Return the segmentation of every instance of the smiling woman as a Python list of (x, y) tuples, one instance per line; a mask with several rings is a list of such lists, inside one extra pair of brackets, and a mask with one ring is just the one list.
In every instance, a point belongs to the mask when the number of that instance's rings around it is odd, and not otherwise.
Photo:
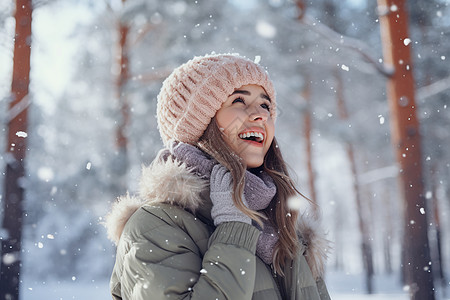
[(256, 63), (237, 55), (211, 55), (194, 58), (176, 69), (164, 82), (158, 97), (158, 127), (165, 146), (151, 165), (143, 170), (140, 197), (123, 196), (107, 218), (109, 235), (117, 244), (117, 255), (111, 281), (111, 292), (114, 299), (165, 299), (169, 297), (188, 299), (228, 299), (263, 299), (322, 300), (330, 298), (322, 279), (327, 243), (315, 229), (317, 220), (310, 220), (289, 209), (287, 202), (289, 198), (300, 194), (293, 184), (274, 136), (276, 112), (276, 98), (272, 83), (266, 71)]

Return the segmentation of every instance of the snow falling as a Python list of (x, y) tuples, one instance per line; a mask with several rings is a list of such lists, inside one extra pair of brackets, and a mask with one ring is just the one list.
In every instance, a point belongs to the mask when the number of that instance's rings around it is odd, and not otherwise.
[[(409, 117), (406, 124), (420, 123), (421, 148), (425, 204), (413, 206), (415, 216), (404, 220), (401, 212), (405, 209), (397, 177), (407, 171), (398, 165), (392, 140), (393, 115), (388, 103), (386, 83), (394, 72), (381, 51), (380, 24), (386, 15), (400, 16), (402, 6), (376, 7), (376, 1), (311, 1), (307, 3), (302, 21), (294, 1), (163, 1), (149, 0), (103, 1), (45, 1), (33, 11), (32, 51), (29, 95), (11, 110), (7, 104), (15, 98), (11, 94), (15, 25), (13, 0), (1, 3), (0, 90), (0, 117), (3, 127), (1, 160), (5, 179), (7, 167), (16, 161), (12, 153), (26, 143), (25, 174), (17, 181), (24, 191), (23, 240), (21, 252), (2, 253), (1, 260), (4, 265), (22, 264), (21, 291), (23, 300), (40, 299), (110, 299), (108, 283), (115, 257), (115, 247), (107, 238), (102, 222), (111, 205), (119, 195), (138, 192), (141, 167), (150, 163), (162, 146), (155, 117), (157, 96), (163, 80), (173, 68), (195, 55), (210, 53), (238, 53), (265, 67), (273, 80), (277, 93), (276, 147), (282, 151), (298, 189), (303, 195), (290, 198), (287, 204), (291, 210), (307, 215), (317, 201), (327, 236), (334, 246), (328, 261), (326, 279), (332, 299), (405, 300), (416, 287), (400, 281), (402, 237), (404, 226), (416, 227), (426, 217), (433, 256), (428, 265), (416, 267), (437, 277), (437, 239), (442, 243), (444, 281), (435, 280), (436, 300), (448, 300), (450, 291), (450, 221), (450, 153), (449, 75), (449, 6), (434, 0), (424, 7), (410, 6), (410, 31), (399, 38), (401, 48), (411, 50), (411, 62), (402, 57), (394, 63), (409, 73), (414, 73), (415, 97), (399, 95), (395, 102), (400, 110), (412, 108), (417, 112), (417, 119)], [(128, 65), (119, 64), (117, 23), (119, 19), (127, 22), (131, 33)], [(373, 295), (368, 296), (360, 244), (362, 240), (370, 242), (374, 263)], [(28, 127), (8, 131), (8, 123), (26, 109)], [(119, 93), (115, 86), (123, 66), (128, 68), (129, 73)], [(412, 145), (402, 145), (400, 155), (403, 160), (414, 158)], [(201, 268), (189, 282), (193, 287), (198, 276), (208, 276), (208, 270)], [(0, 241), (9, 239), (11, 232), (0, 227)], [(119, 129), (121, 125), (126, 148), (119, 148)], [(358, 216), (368, 227), (368, 232), (360, 233)], [(252, 272), (245, 266), (235, 272), (246, 277)], [(207, 268), (221, 265), (218, 256)], [(167, 247), (174, 242), (170, 237), (161, 241)], [(407, 133), (413, 138), (418, 133), (407, 126)], [(1, 206), (7, 202), (2, 184)], [(305, 135), (307, 126), (311, 126), (309, 138)], [(128, 119), (120, 111), (128, 108)], [(411, 190), (417, 185), (408, 183)]]

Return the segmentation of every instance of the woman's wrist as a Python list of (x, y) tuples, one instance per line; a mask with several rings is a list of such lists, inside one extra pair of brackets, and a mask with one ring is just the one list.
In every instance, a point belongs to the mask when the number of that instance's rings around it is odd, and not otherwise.
[(212, 235), (210, 239), (210, 247), (213, 245), (222, 243), (223, 244), (230, 244), (238, 246), (246, 249), (254, 254), (256, 251), (256, 247), (259, 237), (261, 233), (256, 227), (250, 224), (236, 221), (230, 222), (224, 222), (219, 225), (216, 229)]

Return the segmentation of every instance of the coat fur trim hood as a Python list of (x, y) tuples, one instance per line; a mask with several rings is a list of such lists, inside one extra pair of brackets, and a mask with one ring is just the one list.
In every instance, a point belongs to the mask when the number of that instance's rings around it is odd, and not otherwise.
[(194, 213), (202, 201), (200, 194), (209, 184), (205, 181), (191, 172), (187, 165), (176, 160), (167, 159), (164, 163), (156, 160), (149, 166), (142, 168), (142, 174), (139, 186), (139, 191), (138, 196), (133, 196), (127, 195), (119, 197), (112, 207), (110, 212), (106, 217), (105, 226), (107, 229), (108, 238), (117, 245), (125, 225), (132, 214), (143, 205), (149, 204), (166, 203), (175, 204)]
[[(108, 238), (117, 244), (127, 221), (141, 206), (149, 204), (166, 203), (175, 204), (194, 213), (203, 201), (200, 195), (208, 186), (208, 182), (191, 172), (187, 165), (176, 160), (168, 159), (164, 161), (155, 160), (149, 167), (143, 167), (138, 196), (131, 196), (128, 194), (119, 198), (113, 205), (110, 212), (106, 217), (105, 226), (107, 229)], [(307, 247), (304, 254), (313, 274), (314, 278), (322, 277), (324, 273), (325, 263), (327, 257), (329, 246), (329, 242), (321, 232), (319, 220), (304, 212), (299, 218), (299, 230), (303, 244)]]

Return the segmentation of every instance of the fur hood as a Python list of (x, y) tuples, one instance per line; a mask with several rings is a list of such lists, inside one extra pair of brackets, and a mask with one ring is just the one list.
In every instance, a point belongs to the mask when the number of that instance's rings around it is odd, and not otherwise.
[[(108, 238), (117, 244), (127, 221), (141, 206), (150, 204), (165, 203), (174, 204), (192, 212), (196, 211), (203, 200), (200, 195), (202, 191), (208, 188), (209, 183), (192, 172), (187, 165), (176, 160), (168, 159), (163, 162), (156, 160), (149, 166), (142, 169), (142, 175), (139, 186), (139, 192), (137, 196), (127, 195), (119, 197), (117, 201), (114, 203), (110, 212), (106, 217), (105, 226), (107, 229)], [(305, 212), (299, 218), (299, 232), (306, 249), (304, 254), (313, 274), (315, 278), (322, 277), (324, 272), (325, 262), (328, 254), (329, 242), (325, 237), (320, 227), (320, 221)]]

